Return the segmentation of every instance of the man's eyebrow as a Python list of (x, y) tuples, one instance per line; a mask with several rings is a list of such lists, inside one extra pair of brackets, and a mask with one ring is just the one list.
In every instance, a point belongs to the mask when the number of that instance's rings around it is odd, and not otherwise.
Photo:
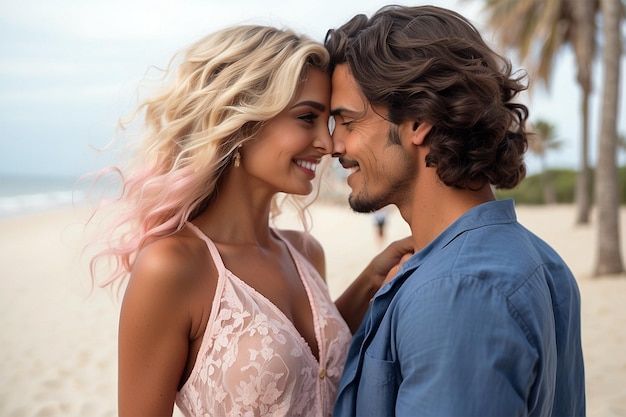
[(326, 106), (321, 103), (314, 101), (306, 100), (308, 101), (304, 101), (294, 104), (291, 108), (293, 109), (299, 107), (305, 106), (309, 106), (314, 108), (321, 112), (323, 112), (326, 110)]
[(337, 107), (339, 108), (331, 109), (330, 113), (332, 117), (333, 116), (344, 114), (347, 113), (349, 114), (358, 115), (362, 113), (342, 107)]

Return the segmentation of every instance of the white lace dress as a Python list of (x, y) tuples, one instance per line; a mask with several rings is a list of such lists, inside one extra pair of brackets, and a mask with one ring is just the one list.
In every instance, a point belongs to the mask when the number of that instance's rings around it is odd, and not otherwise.
[(208, 323), (194, 367), (189, 378), (178, 393), (176, 403), (186, 416), (234, 416), (238, 417), (259, 416), (331, 416), (337, 390), (352, 334), (330, 298), (326, 285), (312, 265), (284, 239), (294, 261), (307, 293), (314, 320), (316, 338), (319, 348), (319, 362), (292, 322), (269, 300), (226, 269), (214, 243), (192, 224), (188, 223), (189, 228), (205, 241), (219, 273), (216, 292)]

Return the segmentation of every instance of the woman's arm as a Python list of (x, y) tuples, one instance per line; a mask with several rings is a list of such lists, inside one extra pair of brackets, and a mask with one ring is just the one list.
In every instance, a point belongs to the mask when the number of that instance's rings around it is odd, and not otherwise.
[(413, 254), (413, 241), (411, 237), (407, 237), (393, 242), (372, 260), (361, 273), (350, 285), (335, 302), (338, 309), (352, 332), (353, 333), (357, 330), (369, 306), (369, 302), (381, 286), (393, 277), (399, 268), (401, 264)]
[(188, 256), (183, 256), (177, 245), (166, 239), (154, 243), (143, 250), (137, 259), (124, 296), (119, 323), (118, 358), (118, 403), (120, 416), (172, 416), (175, 398), (187, 360), (191, 327), (190, 300), (188, 284)]

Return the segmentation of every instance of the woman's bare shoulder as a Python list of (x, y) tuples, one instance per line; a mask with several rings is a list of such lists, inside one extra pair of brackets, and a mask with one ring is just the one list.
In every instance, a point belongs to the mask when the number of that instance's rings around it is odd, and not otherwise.
[(191, 234), (182, 231), (170, 236), (161, 238), (150, 243), (140, 250), (133, 266), (129, 285), (135, 285), (143, 288), (147, 291), (153, 291), (171, 296), (183, 296), (193, 294), (205, 279), (216, 278), (216, 271), (206, 246), (204, 242)]

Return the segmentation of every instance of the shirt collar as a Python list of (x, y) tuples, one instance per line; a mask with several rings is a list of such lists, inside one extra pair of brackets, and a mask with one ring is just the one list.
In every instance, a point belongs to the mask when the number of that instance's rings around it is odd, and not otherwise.
[(385, 286), (380, 290), (381, 294), (386, 286), (393, 286), (397, 278), (419, 267), (424, 260), (432, 253), (442, 249), (464, 232), (488, 225), (517, 222), (513, 199), (506, 200), (492, 201), (481, 204), (469, 210), (460, 217), (425, 247), (416, 253), (403, 264), (394, 278)]

